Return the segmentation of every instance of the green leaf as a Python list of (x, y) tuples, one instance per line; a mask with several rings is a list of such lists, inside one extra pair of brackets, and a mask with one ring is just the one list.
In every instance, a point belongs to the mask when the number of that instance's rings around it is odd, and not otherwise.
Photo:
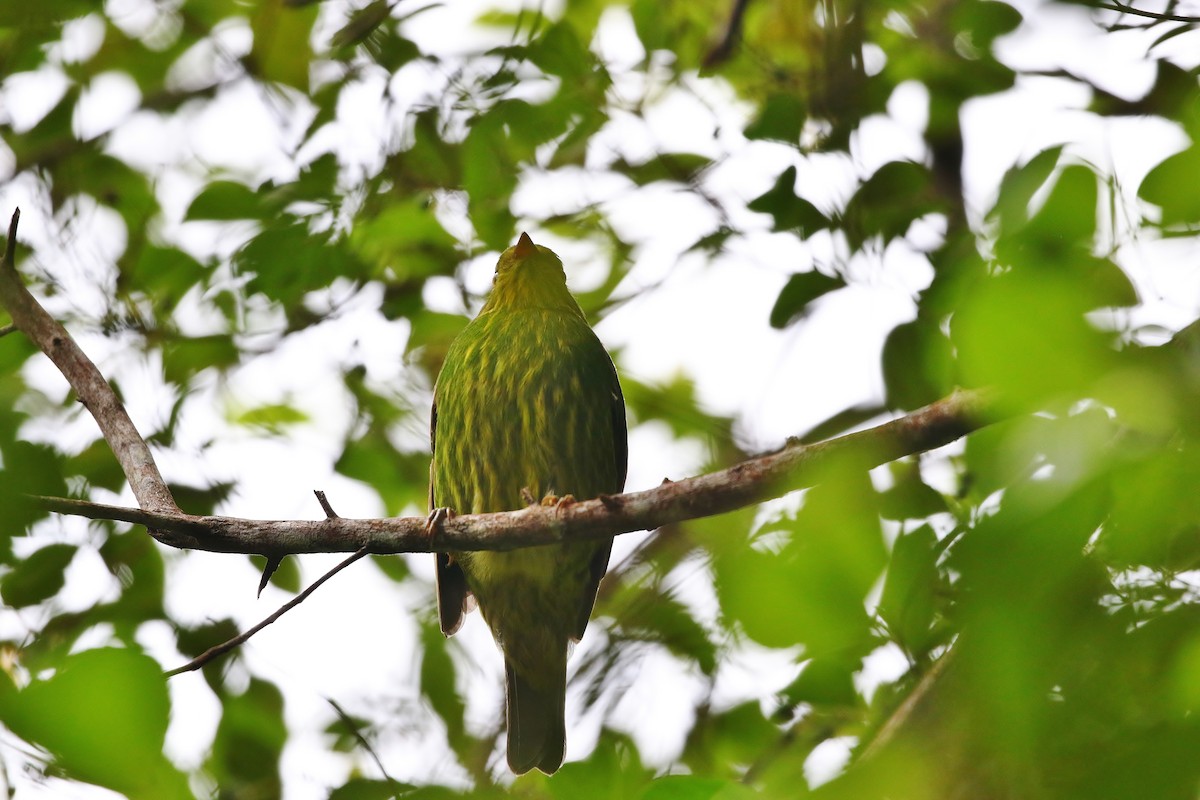
[(392, 4), (391, 0), (373, 0), (365, 6), (353, 12), (348, 22), (331, 37), (331, 44), (334, 48), (338, 48), (361, 43), (390, 18)]
[(847, 221), (846, 231), (852, 245), (857, 248), (868, 239), (879, 235), (885, 243), (905, 235), (914, 221), (931, 213), (941, 210), (942, 206), (934, 190), (928, 168), (923, 165), (907, 161), (892, 161), (882, 166), (863, 183), (847, 205), (844, 215)]
[[(374, 780), (358, 777), (354, 777), (344, 784), (334, 789), (328, 796), (328, 800), (394, 800), (398, 798), (413, 798), (424, 797), (430, 800), (435, 796), (434, 792), (428, 791), (423, 795), (417, 786), (396, 781)], [(446, 789), (443, 797), (460, 797)], [(428, 790), (435, 787), (424, 787)]]
[(269, 212), (263, 205), (255, 191), (243, 184), (232, 181), (221, 180), (208, 183), (193, 200), (185, 213), (184, 220), (222, 220), (257, 219)]
[(1041, 402), (1046, 397), (1062, 393), (1079, 396), (1089, 391), (1089, 387), (1111, 364), (1113, 357), (1109, 342), (1113, 336), (1093, 329), (1084, 316), (1093, 306), (1088, 293), (1067, 276), (1016, 270), (987, 279), (963, 302), (952, 323), (952, 337), (958, 349), (961, 374), (969, 386), (995, 386), (1012, 402)]
[(731, 423), (729, 419), (711, 414), (701, 408), (694, 382), (684, 374), (676, 374), (669, 382), (654, 384), (644, 383), (628, 376), (622, 376), (621, 382), (627, 407), (640, 422), (659, 420), (669, 426), (674, 436), (680, 438), (691, 436), (707, 441), (727, 437)]
[(133, 641), (140, 626), (150, 619), (166, 619), (163, 604), (165, 573), (163, 555), (157, 544), (138, 527), (128, 532), (117, 534), (112, 532), (104, 542), (99, 551), (106, 568), (120, 581), (121, 595), (109, 608), (116, 634), (124, 641)]
[(413, 119), (413, 138), (410, 148), (389, 160), (390, 172), (398, 177), (400, 186), (409, 189), (419, 186), (454, 186), (462, 183), (461, 147), (447, 142), (439, 129), (438, 114), (434, 108), (417, 112)]
[(1040, 245), (1039, 251), (1053, 255), (1069, 247), (1081, 245), (1089, 248), (1095, 238), (1098, 196), (1097, 177), (1093, 171), (1081, 165), (1069, 165), (1061, 171), (1045, 201), (1030, 220), (1023, 237), (1034, 241)]
[(283, 218), (251, 239), (233, 258), (237, 268), (253, 274), (246, 287), (248, 292), (260, 292), (268, 298), (279, 301), (292, 313), (301, 313), (296, 308), (307, 293), (326, 287), (338, 277), (351, 280), (366, 278), (371, 272), (352, 246), (347, 247), (342, 240), (331, 240), (329, 234), (313, 234), (301, 221)]
[[(236, 623), (230, 619), (222, 619), (208, 622), (195, 627), (179, 627), (176, 631), (177, 646), (181, 654), (189, 660), (197, 657), (211, 648), (237, 637), (240, 633)], [(206, 678), (213, 687), (220, 689), (223, 680), (220, 676), (227, 670), (231, 659), (240, 659), (240, 652), (236, 649), (224, 659), (217, 659), (209, 662), (202, 668)]]
[(224, 697), (222, 715), (213, 744), (208, 766), (224, 791), (235, 796), (280, 796), (282, 788), (279, 770), (279, 762), (283, 746), (287, 739), (287, 730), (283, 720), (283, 698), (277, 686), (257, 678), (252, 678), (245, 692)]
[(1197, 563), (1196, 540), (1197, 522), (1200, 518), (1200, 494), (1194, 491), (1200, 480), (1200, 453), (1192, 441), (1183, 446), (1163, 451), (1153, 451), (1119, 466), (1112, 475), (1113, 511), (1098, 541), (1107, 562), (1119, 568), (1134, 568), (1140, 565), (1177, 570), (1193, 569)]
[(170, 382), (182, 387), (188, 386), (191, 378), (202, 371), (210, 368), (222, 371), (234, 366), (240, 361), (240, 351), (230, 335), (211, 335), (207, 336), (172, 338), (164, 348), (164, 377)]
[(1043, 150), (1023, 165), (1008, 169), (1001, 181), (999, 195), (992, 213), (998, 218), (1002, 230), (1013, 231), (1018, 229), (1028, 220), (1033, 197), (1050, 177), (1058, 163), (1064, 149), (1063, 144)]
[(653, 588), (647, 587), (640, 592), (638, 597), (631, 600), (626, 611), (620, 617), (621, 632), (632, 638), (661, 644), (678, 657), (696, 664), (704, 675), (713, 675), (717, 665), (717, 649), (700, 623), (696, 621), (686, 606), (677, 600)]
[(809, 305), (821, 296), (846, 286), (844, 279), (839, 276), (831, 277), (813, 270), (808, 272), (792, 274), (782, 289), (770, 313), (769, 321), (772, 327), (781, 329), (805, 318), (810, 311)]
[(969, 2), (956, 5), (954, 19), (956, 28), (971, 37), (971, 45), (984, 51), (993, 45), (994, 40), (1016, 29), (1022, 21), (1023, 17), (1019, 11), (1004, 2)]
[(509, 202), (517, 181), (517, 165), (512, 158), (507, 135), (497, 120), (481, 116), (471, 128), (462, 145), (463, 183), (470, 200), (471, 217), (479, 237), (487, 246), (495, 250), (504, 250), (508, 245), (516, 219), (509, 210)]
[(937, 540), (932, 529), (927, 524), (898, 537), (894, 544), (878, 610), (893, 638), (910, 653), (922, 653), (929, 643), (935, 608), (935, 596), (938, 586), (937, 556), (936, 551)]
[(55, 595), (63, 588), (65, 581), (65, 571), (77, 551), (76, 546), (65, 544), (52, 544), (39, 549), (23, 560), (17, 562), (15, 568), (0, 580), (0, 597), (6, 605), (16, 608), (22, 608), (39, 603)]
[(18, 735), (47, 749), (68, 777), (104, 786), (133, 798), (160, 798), (164, 800), (192, 797), (185, 777), (172, 767), (162, 754), (168, 720), (169, 703), (165, 681), (160, 666), (147, 656), (130, 650), (98, 649), (67, 656), (49, 679), (37, 680), (4, 703), (3, 716), (6, 724)]
[(359, 218), (350, 236), (350, 244), (356, 254), (365, 262), (373, 265), (376, 276), (388, 275), (397, 281), (406, 281), (438, 274), (448, 274), (457, 262), (456, 241), (439, 222), (431, 206), (421, 198), (415, 197), (390, 203), (371, 218)]
[(853, 674), (861, 669), (861, 660), (836, 657), (822, 657), (808, 660), (797, 677), (781, 693), (781, 700), (788, 706), (793, 707), (802, 703), (823, 708), (850, 707), (858, 705), (860, 700), (853, 683)]
[(576, 81), (586, 78), (592, 71), (596, 62), (595, 57), (586, 48), (569, 24), (560, 21), (552, 24), (531, 44), (527, 51), (528, 59), (545, 72), (562, 78), (569, 81)]
[(883, 518), (899, 521), (922, 518), (948, 511), (946, 499), (942, 495), (923, 482), (916, 462), (893, 462), (891, 471), (896, 481), (895, 485), (880, 494), (880, 513)]
[(894, 409), (914, 410), (949, 394), (955, 384), (953, 345), (937, 321), (919, 317), (915, 320), (898, 325), (889, 333), (882, 350), (882, 368), (888, 406)]
[(217, 506), (229, 499), (236, 484), (227, 481), (217, 483), (207, 486), (194, 486), (172, 482), (168, 484), (172, 495), (180, 507), (189, 513), (197, 515), (207, 515), (214, 514)]
[(421, 509), (426, 508), (429, 458), (429, 453), (399, 453), (383, 436), (370, 436), (347, 443), (343, 453), (336, 463), (335, 468), (341, 474), (367, 483), (379, 492), (390, 514), (399, 514), (406, 508), (415, 507)]
[(156, 307), (164, 311), (173, 310), (184, 296), (212, 273), (211, 267), (202, 264), (189, 254), (177, 248), (146, 244), (133, 251), (127, 251), (120, 259), (121, 272), (117, 279), (123, 291), (149, 297)]
[(461, 752), (465, 744), (465, 703), (458, 693), (456, 685), (457, 671), (449, 654), (447, 640), (436, 623), (430, 619), (422, 622), (420, 632), (422, 648), (422, 657), (420, 669), (420, 691), (446, 726), (448, 741), (457, 752)]
[(586, 760), (568, 762), (545, 784), (549, 795), (556, 800), (617, 800), (621, 798), (636, 797), (653, 776), (653, 772), (642, 765), (638, 751), (629, 736), (615, 732), (608, 728), (602, 728), (595, 748)]
[(43, 445), (20, 441), (0, 441), (0, 455), (3, 459), (4, 468), (0, 473), (0, 507), (3, 511), (0, 515), (0, 542), (19, 535), (36, 520), (47, 515), (28, 499), (32, 495), (64, 496), (67, 492), (64, 477), (66, 473), (62, 456), (52, 449)]
[(740, 798), (751, 798), (759, 796), (751, 788), (730, 780), (723, 780), (692, 775), (668, 775), (657, 779), (640, 795), (641, 800), (736, 800)]
[(659, 181), (667, 181), (686, 184), (695, 180), (700, 172), (712, 164), (712, 159), (702, 155), (687, 153), (668, 153), (658, 155), (640, 164), (631, 164), (622, 158), (613, 163), (610, 167), (613, 171), (628, 177), (641, 187)]
[(830, 221), (810, 202), (797, 196), (794, 189), (797, 176), (796, 166), (790, 166), (781, 173), (772, 188), (749, 203), (746, 207), (752, 211), (770, 214), (774, 220), (774, 229), (780, 231), (794, 231), (802, 237), (807, 237), (816, 232), (830, 227)]
[(864, 476), (841, 476), (811, 489), (794, 520), (781, 520), (761, 532), (784, 542), (772, 551), (743, 546), (718, 552), (713, 560), (718, 598), (731, 623), (737, 621), (751, 638), (768, 647), (789, 647), (802, 644), (810, 656), (859, 653), (870, 645), (869, 623), (863, 607), (866, 595), (884, 568), (884, 553), (877, 514), (871, 508), (872, 489)]
[(264, 0), (255, 6), (251, 19), (253, 44), (249, 59), (254, 74), (267, 81), (280, 83), (307, 92), (309, 84), (309, 68), (313, 55), (311, 48), (312, 28), (317, 16), (318, 8), (289, 5), (282, 0)]
[(1160, 207), (1162, 216), (1161, 222), (1164, 226), (1183, 225), (1195, 225), (1200, 222), (1200, 195), (1187, 176), (1200, 175), (1200, 146), (1194, 145), (1163, 160), (1148, 172), (1138, 190), (1138, 197)]
[[(733, 765), (750, 764), (758, 760), (763, 752), (779, 742), (780, 728), (764, 717), (759, 701), (748, 701), (718, 713), (702, 708), (686, 741), (682, 762), (696, 775), (729, 774)], [(682, 797), (702, 796), (711, 797), (742, 797), (739, 791), (752, 792), (750, 787), (726, 784), (706, 778), (701, 783), (664, 781), (660, 777), (648, 790), (660, 797), (673, 796), (677, 790)]]
[(287, 403), (275, 403), (260, 406), (242, 411), (233, 415), (230, 421), (238, 425), (253, 428), (257, 428), (267, 433), (277, 436), (285, 435), (290, 427), (311, 421), (309, 416), (302, 411)]
[(804, 101), (799, 95), (791, 93), (774, 93), (767, 97), (754, 120), (746, 128), (743, 135), (752, 140), (773, 140), (797, 145), (808, 112)]

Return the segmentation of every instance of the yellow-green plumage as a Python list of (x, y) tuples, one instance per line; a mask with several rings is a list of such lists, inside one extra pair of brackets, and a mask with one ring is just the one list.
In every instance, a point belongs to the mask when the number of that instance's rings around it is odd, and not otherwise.
[[(517, 244), (501, 254), (492, 292), (480, 313), (453, 342), (437, 382), (431, 425), (432, 453), (430, 505), (466, 514), (523, 508), (523, 489), (539, 498), (548, 494), (586, 499), (622, 490), (626, 473), (627, 447), (624, 405), (614, 366), (567, 288), (561, 262), (549, 249), (535, 245), (524, 233)], [(509, 766), (518, 774), (535, 767), (552, 774), (562, 763), (565, 742), (564, 709), (567, 648), (584, 633), (611, 548), (611, 540), (493, 552), (463, 552), (437, 555), (438, 598), (442, 629), (448, 636), (459, 627), (469, 594), (473, 594), (506, 659)]]

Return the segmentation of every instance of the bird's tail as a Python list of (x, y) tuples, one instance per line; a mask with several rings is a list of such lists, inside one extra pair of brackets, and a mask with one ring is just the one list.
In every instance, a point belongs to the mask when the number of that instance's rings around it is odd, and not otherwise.
[(547, 774), (552, 774), (561, 766), (565, 752), (565, 727), (564, 714), (566, 671), (566, 653), (564, 648), (560, 663), (551, 673), (552, 679), (548, 685), (535, 685), (517, 672), (511, 660), (506, 658), (507, 734), (507, 756), (510, 769), (516, 774), (522, 774), (535, 767)]

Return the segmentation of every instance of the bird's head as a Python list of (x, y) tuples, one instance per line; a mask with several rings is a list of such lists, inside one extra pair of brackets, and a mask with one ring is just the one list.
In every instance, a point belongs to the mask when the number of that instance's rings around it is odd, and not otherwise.
[(565, 310), (582, 315), (577, 304), (567, 288), (565, 274), (561, 260), (553, 251), (546, 247), (534, 244), (527, 233), (521, 233), (517, 243), (503, 252), (498, 262), (492, 291), (481, 313), (503, 308), (549, 308)]

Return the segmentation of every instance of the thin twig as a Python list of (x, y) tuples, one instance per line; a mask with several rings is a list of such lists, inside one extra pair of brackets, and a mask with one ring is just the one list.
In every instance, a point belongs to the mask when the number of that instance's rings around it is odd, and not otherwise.
[(369, 553), (369, 548), (364, 546), (323, 575), (303, 591), (257, 625), (243, 633), (209, 649), (191, 661), (179, 667), (164, 673), (167, 678), (186, 672), (198, 669), (214, 659), (239, 646), (265, 627), (279, 619), (282, 615), (302, 602), (331, 577)]
[(333, 519), (338, 518), (338, 516), (329, 503), (324, 492), (320, 490), (314, 490), (314, 493), (325, 514), (328, 519)]
[(1171, 21), (1195, 24), (1200, 22), (1200, 17), (1162, 13), (1142, 10), (1134, 7), (1122, 4), (1115, 0), (1110, 3), (1098, 3), (1094, 8), (1122, 13), (1160, 21)]
[(703, 66), (708, 69), (712, 69), (723, 63), (731, 57), (740, 41), (744, 18), (746, 10), (749, 5), (749, 0), (735, 0), (725, 31), (718, 43), (708, 51), (704, 59)]
[(390, 782), (397, 783), (389, 774), (372, 746), (361, 732), (354, 720), (336, 701), (330, 698), (326, 698), (343, 724), (348, 728), (357, 742), (370, 756), (385, 779)]
[(7, 324), (9, 325), (0, 326), (0, 338), (8, 335), (16, 331), (18, 329), (12, 324)]

